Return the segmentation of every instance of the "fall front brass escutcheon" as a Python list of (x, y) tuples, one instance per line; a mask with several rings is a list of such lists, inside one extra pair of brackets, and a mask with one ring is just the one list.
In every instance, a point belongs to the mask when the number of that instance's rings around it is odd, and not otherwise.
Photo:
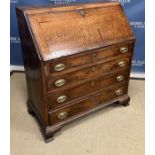
[(126, 66), (126, 61), (120, 61), (118, 64), (119, 67), (123, 67)]
[(124, 80), (124, 76), (122, 75), (120, 75), (116, 77), (117, 81), (120, 82), (118, 81), (123, 81)]
[(58, 97), (57, 100), (58, 103), (64, 103), (62, 102), (66, 101), (67, 97), (66, 95), (62, 95)]
[(120, 50), (121, 53), (125, 53), (128, 52), (128, 48), (126, 47), (121, 47)]
[(68, 115), (68, 113), (66, 112), (62, 112), (58, 114), (58, 119), (61, 119), (59, 120), (65, 119)]
[(66, 80), (64, 79), (60, 79), (56, 81), (55, 80), (55, 85), (56, 87), (60, 87), (64, 85), (66, 82)]
[(61, 63), (56, 65), (55, 64), (54, 70), (57, 71), (61, 71), (65, 69), (65, 64)]
[(115, 92), (117, 96), (121, 95), (123, 92), (123, 90), (121, 89), (117, 89), (119, 90), (115, 90), (117, 91)]
[(83, 8), (79, 9), (80, 15), (84, 17), (85, 15), (85, 13), (83, 9), (81, 9)]

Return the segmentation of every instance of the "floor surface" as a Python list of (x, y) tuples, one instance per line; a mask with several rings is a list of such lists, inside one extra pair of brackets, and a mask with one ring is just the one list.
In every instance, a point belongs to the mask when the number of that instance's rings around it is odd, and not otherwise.
[(55, 136), (55, 140), (49, 143), (45, 143), (42, 136), (37, 123), (35, 119), (27, 113), (27, 109), (26, 105), (27, 97), (25, 75), (24, 73), (14, 73), (11, 77), (11, 155), (144, 155), (144, 88), (145, 82), (142, 80), (130, 80), (129, 89), (129, 94), (131, 98), (130, 106), (126, 107), (121, 106), (117, 107), (111, 107), (94, 113), (70, 124), (65, 127), (59, 132)]

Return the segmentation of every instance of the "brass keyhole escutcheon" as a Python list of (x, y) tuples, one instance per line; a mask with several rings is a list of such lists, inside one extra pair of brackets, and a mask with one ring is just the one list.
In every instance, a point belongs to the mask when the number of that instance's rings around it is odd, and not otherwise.
[(93, 102), (95, 102), (95, 97), (93, 95), (91, 98), (92, 103)]
[(83, 9), (79, 9), (80, 15), (84, 17), (85, 15), (85, 11)]
[(92, 88), (93, 87), (95, 86), (95, 82), (93, 80), (91, 83)]
[(93, 58), (97, 57), (96, 56), (96, 53), (93, 53)]
[(95, 51), (93, 54), (92, 52), (92, 62), (95, 62), (96, 55)]
[(92, 69), (93, 73), (95, 70), (95, 66), (93, 66)]

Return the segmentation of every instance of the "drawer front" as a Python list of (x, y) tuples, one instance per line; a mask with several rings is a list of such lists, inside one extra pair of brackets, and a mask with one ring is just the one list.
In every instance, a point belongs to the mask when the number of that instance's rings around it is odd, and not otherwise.
[(77, 84), (85, 80), (86, 80), (97, 77), (101, 76), (109, 72), (115, 71), (126, 67), (129, 67), (130, 63), (130, 57), (126, 57), (118, 60), (116, 59), (102, 64), (94, 65), (90, 67), (86, 68), (82, 70), (69, 73), (61, 75), (51, 77), (50, 79), (47, 79), (47, 91), (60, 88)]
[(72, 105), (69, 105), (65, 107), (60, 110), (55, 110), (54, 112), (50, 112), (49, 115), (50, 124), (60, 123), (62, 121), (68, 118), (80, 114), (78, 113), (82, 113), (98, 105), (102, 104), (107, 101), (115, 98), (125, 94), (127, 93), (127, 84), (124, 85), (106, 89), (106, 90), (99, 92), (101, 93), (96, 94), (91, 97), (90, 97)]
[(119, 56), (120, 55), (126, 54), (131, 52), (131, 47), (130, 46), (132, 45), (129, 45), (125, 44), (127, 45), (123, 45), (116, 47), (115, 47), (111, 49), (110, 48), (106, 50), (101, 50), (97, 52), (96, 51), (96, 56), (94, 57), (94, 61), (99, 61), (106, 58)]
[(117, 83), (120, 83), (124, 81), (127, 81), (129, 76), (129, 72), (127, 70), (126, 72), (122, 71), (114, 74), (109, 75), (105, 77), (105, 76), (95, 79), (89, 81), (85, 83), (81, 84), (69, 89), (60, 91), (56, 90), (55, 90), (47, 95), (47, 100), (49, 108), (50, 109), (60, 106), (67, 103), (68, 102), (80, 97), (82, 97), (89, 94), (94, 92), (105, 88), (111, 85), (113, 85)]
[(51, 76), (53, 74), (57, 74), (62, 73), (67, 70), (70, 69), (71, 69), (85, 65), (99, 61), (106, 60), (108, 58), (113, 58), (120, 55), (126, 54), (131, 52), (131, 44), (121, 44), (123, 45), (112, 46), (102, 49), (87, 52), (74, 56), (70, 56), (66, 58), (63, 58), (59, 59), (47, 64), (47, 77), (48, 75)]

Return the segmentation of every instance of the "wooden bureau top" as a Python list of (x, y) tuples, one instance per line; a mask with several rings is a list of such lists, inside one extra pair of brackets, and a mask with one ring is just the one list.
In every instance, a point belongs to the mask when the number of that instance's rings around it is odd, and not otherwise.
[(58, 7), (41, 7), (21, 8), (17, 8), (17, 11), (23, 11), (27, 24), (32, 36), (34, 42), (38, 51), (39, 57), (44, 61), (46, 61), (71, 55), (86, 51), (104, 47), (115, 44), (130, 40), (134, 40), (134, 36), (126, 17), (120, 4), (118, 3), (113, 2), (109, 3), (81, 4), (77, 5)]

